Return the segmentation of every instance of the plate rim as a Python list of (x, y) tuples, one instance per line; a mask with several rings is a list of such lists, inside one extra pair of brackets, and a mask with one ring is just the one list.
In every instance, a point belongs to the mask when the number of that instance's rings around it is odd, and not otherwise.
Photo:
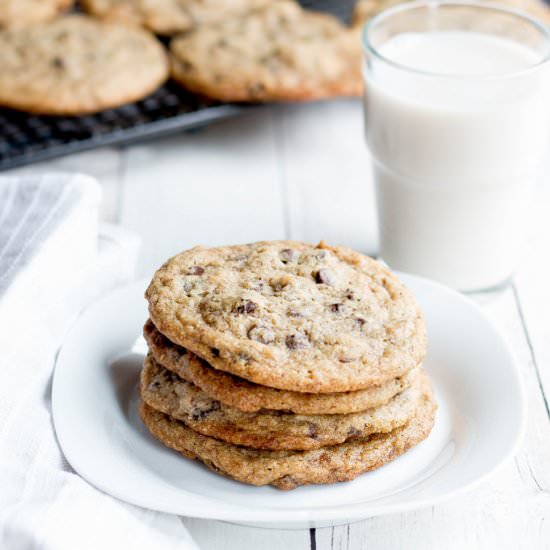
[[(151, 505), (146, 498), (125, 495), (116, 489), (107, 488), (93, 475), (81, 473), (79, 461), (72, 454), (71, 445), (66, 445), (64, 434), (58, 430), (60, 413), (58, 402), (59, 373), (64, 360), (66, 345), (82, 320), (91, 311), (104, 305), (120, 294), (135, 292), (138, 288), (142, 290), (147, 286), (149, 279), (139, 279), (117, 287), (88, 305), (77, 317), (67, 331), (62, 345), (56, 357), (51, 386), (51, 411), (54, 430), (61, 452), (76, 473), (95, 488), (121, 501), (152, 510), (200, 519), (269, 524), (275, 526), (281, 523), (297, 525), (306, 522), (332, 521), (349, 522), (392, 513), (399, 513), (427, 507), (440, 503), (472, 490), (495, 474), (518, 452), (527, 428), (527, 405), (525, 384), (517, 357), (504, 335), (502, 329), (492, 321), (478, 304), (463, 294), (440, 283), (421, 276), (395, 271), (394, 273), (408, 286), (409, 280), (438, 287), (439, 291), (450, 294), (468, 307), (473, 308), (484, 320), (510, 359), (510, 372), (513, 376), (518, 392), (518, 405), (519, 417), (518, 428), (505, 453), (483, 474), (463, 485), (443, 494), (429, 497), (413, 498), (402, 503), (376, 504), (376, 499), (360, 502), (346, 503), (318, 508), (292, 508), (288, 509), (263, 506), (259, 509), (235, 503), (225, 503), (212, 496), (198, 495), (180, 488), (183, 493), (192, 499), (199, 497), (217, 504), (216, 510), (210, 510), (206, 507), (193, 506), (193, 501), (179, 503), (176, 511), (175, 506)], [(224, 504), (225, 508), (219, 509), (220, 503)]]

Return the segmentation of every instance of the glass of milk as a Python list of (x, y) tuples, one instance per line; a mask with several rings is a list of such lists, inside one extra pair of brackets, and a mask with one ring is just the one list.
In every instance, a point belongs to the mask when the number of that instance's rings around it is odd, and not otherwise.
[(493, 288), (508, 282), (518, 264), (529, 213), (529, 198), (544, 156), (550, 154), (550, 30), (541, 23), (522, 13), (482, 3), (421, 1), (402, 4), (377, 15), (363, 28), (366, 141), (372, 155), (379, 216), (381, 256), (392, 268), (427, 276), (464, 291)]

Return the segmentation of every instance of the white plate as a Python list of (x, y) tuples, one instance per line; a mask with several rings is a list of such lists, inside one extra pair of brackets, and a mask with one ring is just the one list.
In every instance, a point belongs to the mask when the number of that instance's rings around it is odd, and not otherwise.
[(77, 472), (96, 487), (122, 500), (148, 508), (188, 516), (275, 527), (307, 527), (331, 525), (431, 505), (477, 484), (517, 451), (526, 423), (524, 390), (518, 370), (504, 340), (476, 305), (461, 295), (439, 284), (413, 276), (400, 275), (419, 300), (426, 316), (430, 345), (425, 366), (433, 380), (439, 405), (435, 427), (427, 440), (392, 463), (349, 482), (325, 486), (309, 486), (286, 492), (269, 487), (252, 487), (213, 474), (199, 463), (184, 458), (154, 440), (141, 423), (137, 413), (137, 383), (142, 357), (133, 353), (113, 361), (131, 347), (147, 316), (143, 292), (146, 282), (139, 282), (115, 291), (89, 308), (71, 330), (59, 355), (53, 382), (53, 417), (59, 442), (68, 461)]

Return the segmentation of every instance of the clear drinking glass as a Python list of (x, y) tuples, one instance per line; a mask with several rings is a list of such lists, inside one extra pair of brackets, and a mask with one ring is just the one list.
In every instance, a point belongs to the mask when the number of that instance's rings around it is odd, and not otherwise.
[(516, 11), (481, 3), (423, 1), (406, 3), (389, 9), (370, 20), (363, 30), (365, 94), (364, 100), (366, 140), (372, 156), (379, 218), (381, 256), (392, 268), (427, 276), (464, 291), (496, 287), (508, 281), (518, 264), (528, 218), (531, 191), (538, 176), (544, 155), (550, 153), (550, 30), (531, 17)]

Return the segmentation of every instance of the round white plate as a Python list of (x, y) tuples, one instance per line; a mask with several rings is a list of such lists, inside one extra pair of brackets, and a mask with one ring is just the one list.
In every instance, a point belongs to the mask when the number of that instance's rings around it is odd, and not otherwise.
[(189, 460), (161, 445), (148, 434), (137, 413), (137, 385), (142, 356), (127, 353), (140, 332), (147, 315), (143, 292), (147, 284), (143, 281), (121, 288), (97, 302), (82, 315), (71, 330), (59, 355), (53, 381), (52, 398), (53, 416), (58, 439), (67, 460), (78, 473), (96, 487), (120, 499), (143, 507), (188, 516), (275, 527), (307, 527), (331, 525), (431, 505), (473, 486), (516, 453), (526, 422), (524, 390), (518, 370), (504, 340), (476, 305), (458, 293), (431, 281), (403, 274), (402, 279), (416, 295), (425, 313), (429, 339), (429, 350), (425, 365), (434, 383), (439, 408), (435, 427), (427, 440), (392, 463), (349, 482), (323, 486), (308, 486), (285, 492), (269, 487), (253, 487), (215, 475), (197, 462)]

